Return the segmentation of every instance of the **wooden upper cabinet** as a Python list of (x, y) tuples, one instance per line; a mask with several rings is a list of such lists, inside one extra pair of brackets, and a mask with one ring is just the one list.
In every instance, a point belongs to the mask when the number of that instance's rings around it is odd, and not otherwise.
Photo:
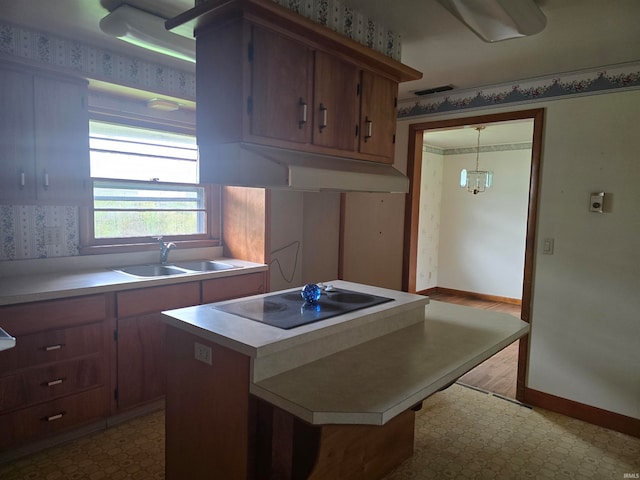
[(88, 203), (90, 196), (88, 181), (89, 177), (88, 115), (87, 104), (87, 82), (64, 77), (40, 76), (24, 71), (1, 68), (0, 73), (0, 84), (3, 94), (0, 103), (3, 114), (0, 120), (0, 152), (2, 159), (0, 166), (0, 202), (59, 204), (75, 205)]
[(421, 78), (419, 72), (285, 8), (270, 0), (229, 0), (224, 2), (204, 2), (168, 22), (169, 29), (194, 20), (197, 52), (197, 118), (198, 140), (201, 151), (201, 175), (216, 179), (215, 157), (227, 151), (227, 144), (243, 142), (367, 161), (393, 163), (395, 121), (397, 83)]
[(357, 139), (359, 96), (359, 70), (354, 64), (346, 62), (321, 51), (315, 51), (314, 98), (314, 112), (313, 144), (334, 148), (346, 151), (355, 151), (357, 147)]
[(312, 73), (312, 53), (306, 46), (276, 33), (254, 26), (252, 26), (252, 41), (249, 47), (249, 59), (251, 63), (251, 94), (248, 107), (250, 122), (250, 133), (257, 136), (301, 143), (310, 142), (310, 105), (312, 101), (311, 87)]
[(37, 199), (46, 203), (65, 204), (83, 204), (88, 202), (87, 193), (89, 189), (89, 129), (87, 99), (88, 90), (86, 82), (78, 83), (46, 78), (34, 77), (35, 142), (35, 156), (37, 191)]
[(31, 76), (23, 73), (10, 70), (0, 70), (0, 109), (1, 113), (0, 118), (0, 202), (23, 202), (35, 198), (35, 184), (33, 180), (35, 176), (33, 118), (33, 82)]
[(389, 79), (366, 71), (362, 71), (361, 96), (360, 129), (360, 141), (359, 146), (360, 152), (381, 157), (382, 161), (392, 163), (394, 152), (397, 105), (397, 95), (398, 87), (397, 83)]

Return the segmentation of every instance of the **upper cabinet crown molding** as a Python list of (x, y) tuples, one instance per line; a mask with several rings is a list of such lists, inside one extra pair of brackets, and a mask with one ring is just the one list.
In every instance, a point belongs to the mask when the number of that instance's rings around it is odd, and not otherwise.
[[(398, 83), (420, 78), (422, 73), (269, 0), (210, 0), (167, 22), (168, 27), (189, 23), (194, 27), (196, 36), (197, 114), (197, 133), (201, 159), (200, 172), (202, 181), (215, 182), (220, 179), (220, 146), (243, 142), (303, 152), (392, 165), (394, 149)], [(229, 168), (243, 169), (233, 161)]]
[(203, 31), (213, 25), (219, 25), (226, 20), (241, 15), (256, 23), (268, 22), (269, 26), (276, 26), (293, 35), (298, 35), (310, 42), (317, 42), (329, 51), (338, 54), (342, 54), (354, 60), (367, 65), (371, 68), (380, 70), (400, 82), (415, 80), (422, 78), (422, 73), (394, 59), (374, 50), (311, 20), (289, 9), (283, 7), (270, 0), (208, 0), (166, 22), (166, 28), (172, 29), (186, 24), (193, 27), (196, 37)]

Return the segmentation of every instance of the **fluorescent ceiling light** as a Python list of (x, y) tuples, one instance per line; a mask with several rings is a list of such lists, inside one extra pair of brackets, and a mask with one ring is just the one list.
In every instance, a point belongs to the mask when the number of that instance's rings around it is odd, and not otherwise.
[(186, 37), (166, 30), (163, 18), (128, 5), (124, 4), (118, 7), (100, 21), (100, 27), (103, 32), (140, 47), (163, 54), (191, 62), (195, 62), (195, 39)]
[(543, 30), (546, 25), (546, 17), (533, 0), (438, 0), (442, 5), (464, 23), (482, 39), (488, 42), (493, 42), (536, 34)]

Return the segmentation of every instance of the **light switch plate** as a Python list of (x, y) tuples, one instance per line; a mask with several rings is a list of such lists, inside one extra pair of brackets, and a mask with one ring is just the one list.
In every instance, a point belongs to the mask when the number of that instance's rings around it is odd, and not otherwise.
[(543, 245), (542, 252), (543, 254), (552, 255), (554, 250), (554, 239), (552, 238), (546, 238), (544, 239), (543, 240)]
[(590, 193), (590, 203), (589, 207), (591, 212), (599, 213), (603, 213), (604, 202), (605, 192)]

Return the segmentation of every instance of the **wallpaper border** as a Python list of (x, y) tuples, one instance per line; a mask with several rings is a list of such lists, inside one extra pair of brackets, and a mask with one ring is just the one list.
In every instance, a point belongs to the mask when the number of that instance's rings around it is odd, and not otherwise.
[(582, 95), (590, 95), (610, 92), (614, 90), (633, 89), (640, 88), (640, 62), (627, 63), (601, 67), (597, 69), (565, 73), (490, 86), (486, 86), (452, 92), (445, 92), (431, 95), (427, 98), (417, 100), (409, 99), (402, 101), (398, 113), (398, 118), (404, 118), (462, 111), (474, 109), (496, 107), (512, 104), (529, 103)]

